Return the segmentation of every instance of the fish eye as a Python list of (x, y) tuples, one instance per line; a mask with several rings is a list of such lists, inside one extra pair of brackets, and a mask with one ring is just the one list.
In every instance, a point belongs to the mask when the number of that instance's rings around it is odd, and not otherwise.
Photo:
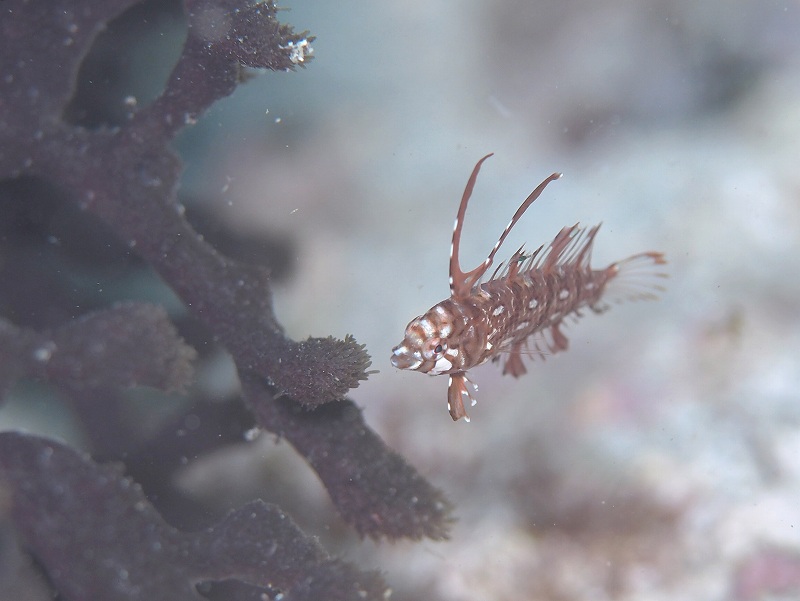
[(446, 345), (442, 343), (441, 339), (435, 338), (430, 340), (426, 341), (423, 351), (423, 355), (428, 358), (432, 358), (434, 359), (441, 355), (442, 352), (446, 349)]

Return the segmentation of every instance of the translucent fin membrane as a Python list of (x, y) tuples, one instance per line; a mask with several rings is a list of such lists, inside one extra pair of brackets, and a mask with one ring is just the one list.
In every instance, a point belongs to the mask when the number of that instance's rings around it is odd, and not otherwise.
[(613, 263), (607, 268), (612, 276), (606, 288), (604, 296), (609, 300), (615, 302), (649, 300), (657, 300), (665, 288), (660, 281), (669, 277), (662, 267), (667, 263), (662, 253), (648, 252), (634, 255), (624, 260)]

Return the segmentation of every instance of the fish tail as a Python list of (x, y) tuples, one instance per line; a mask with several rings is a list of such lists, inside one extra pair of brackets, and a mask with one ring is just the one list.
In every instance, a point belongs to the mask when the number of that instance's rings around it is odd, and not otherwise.
[(663, 279), (669, 277), (662, 267), (667, 264), (664, 254), (659, 252), (644, 252), (629, 257), (623, 260), (611, 264), (605, 269), (608, 279), (608, 283), (605, 295), (607, 299), (617, 302), (626, 301), (657, 300), (661, 292), (665, 291), (665, 287), (659, 282)]

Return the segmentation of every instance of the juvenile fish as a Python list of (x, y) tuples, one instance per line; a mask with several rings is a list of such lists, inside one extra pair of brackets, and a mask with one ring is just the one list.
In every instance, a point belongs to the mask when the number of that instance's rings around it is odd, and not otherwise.
[(449, 374), (448, 409), (453, 421), (463, 418), (470, 421), (464, 406), (465, 399), (473, 406), (476, 402), (472, 392), (478, 389), (467, 377), (467, 369), (504, 357), (503, 373), (518, 377), (527, 372), (521, 355), (556, 353), (568, 349), (568, 340), (560, 329), (564, 319), (581, 317), (580, 309), (587, 308), (599, 313), (608, 307), (601, 301), (610, 282), (627, 274), (625, 299), (652, 299), (661, 287), (644, 279), (646, 276), (667, 277), (655, 267), (666, 263), (662, 253), (645, 251), (596, 271), (590, 264), (592, 246), (600, 225), (583, 229), (576, 225), (563, 228), (546, 248), (543, 244), (529, 255), (520, 247), (505, 264), (500, 264), (489, 278), (485, 277), (506, 237), (528, 208), (551, 182), (561, 177), (558, 173), (551, 174), (521, 204), (488, 256), (478, 267), (468, 272), (461, 270), (459, 255), (462, 228), (467, 206), (482, 164), (491, 154), (478, 160), (466, 185), (456, 217), (449, 260), (450, 296), (407, 324), (403, 341), (392, 350), (391, 362), (395, 367), (436, 375)]

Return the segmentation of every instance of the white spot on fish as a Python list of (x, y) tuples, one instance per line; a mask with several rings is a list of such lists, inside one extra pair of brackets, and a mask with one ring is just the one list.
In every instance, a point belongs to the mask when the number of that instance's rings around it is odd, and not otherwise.
[(561, 289), (563, 290), (559, 291), (558, 296), (560, 300), (564, 300), (568, 298), (569, 296), (569, 290), (567, 289)]
[(424, 332), (426, 337), (429, 338), (433, 337), (435, 333), (435, 329), (429, 320), (424, 318), (419, 321), (419, 323)]
[(530, 300), (530, 301), (528, 304), (528, 308), (532, 310), (533, 309), (535, 309), (538, 305), (538, 300), (534, 298)]
[(445, 357), (441, 357), (436, 361), (434, 366), (429, 373), (433, 375), (438, 375), (447, 372), (451, 370), (453, 366), (451, 362)]
[(501, 315), (505, 310), (505, 308), (501, 305), (502, 306), (498, 306), (493, 312), (492, 315), (496, 317), (497, 316)]

